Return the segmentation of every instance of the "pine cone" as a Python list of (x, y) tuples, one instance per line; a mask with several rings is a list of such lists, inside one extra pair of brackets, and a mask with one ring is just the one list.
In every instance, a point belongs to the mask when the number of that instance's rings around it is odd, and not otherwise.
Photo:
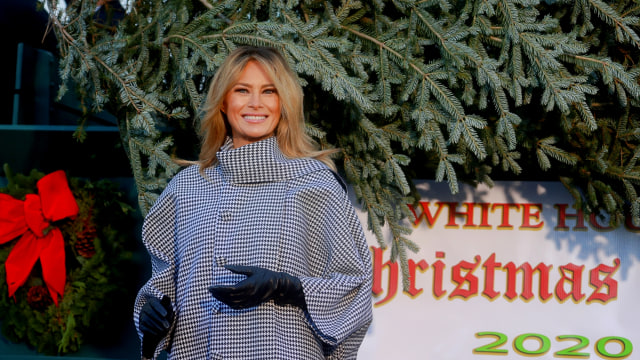
[(83, 228), (82, 232), (77, 234), (77, 240), (75, 244), (75, 249), (79, 255), (85, 258), (90, 258), (95, 255), (96, 251), (94, 244), (94, 240), (97, 235), (97, 231), (94, 225), (88, 225)]
[(45, 287), (41, 286), (33, 286), (28, 290), (27, 297), (27, 301), (30, 306), (35, 310), (42, 311), (52, 304), (53, 300), (50, 295), (48, 291)]

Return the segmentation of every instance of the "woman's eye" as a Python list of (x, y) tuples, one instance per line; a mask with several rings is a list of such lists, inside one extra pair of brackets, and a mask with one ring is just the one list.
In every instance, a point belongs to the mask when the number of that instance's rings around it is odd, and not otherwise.
[(244, 88), (238, 88), (234, 91), (236, 92), (241, 93), (248, 93), (248, 90)]
[(264, 92), (266, 94), (275, 94), (277, 93), (275, 89), (265, 89)]

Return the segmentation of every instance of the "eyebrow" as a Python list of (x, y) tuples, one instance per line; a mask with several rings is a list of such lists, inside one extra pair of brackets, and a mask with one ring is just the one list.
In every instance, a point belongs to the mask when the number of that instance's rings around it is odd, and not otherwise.
[[(239, 83), (241, 82), (237, 83), (233, 86), (242, 86), (251, 87), (251, 84), (245, 83)], [(269, 87), (275, 87), (275, 85), (271, 83), (268, 84), (264, 85), (263, 84), (262, 88)]]

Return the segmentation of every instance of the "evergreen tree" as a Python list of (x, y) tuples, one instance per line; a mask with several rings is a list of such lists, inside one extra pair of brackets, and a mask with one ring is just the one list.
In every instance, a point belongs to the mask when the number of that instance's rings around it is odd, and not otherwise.
[[(63, 10), (56, 10), (56, 0), (46, 0), (61, 47), (62, 94), (72, 85), (82, 95), (88, 111), (107, 110), (117, 116), (122, 143), (127, 152), (139, 194), (139, 206), (146, 213), (177, 168), (170, 156), (196, 158), (197, 139), (193, 136), (209, 80), (230, 50), (244, 44), (273, 46), (281, 49), (303, 82), (308, 130), (322, 145), (341, 148), (337, 162), (368, 216), (368, 225), (383, 247), (391, 246), (392, 257), (406, 267), (407, 251), (416, 251), (418, 246), (407, 238), (412, 229), (401, 221), (411, 214), (407, 205), (418, 200), (411, 178), (445, 180), (454, 194), (460, 182), (493, 184), (493, 180), (558, 180), (565, 184), (585, 214), (605, 215), (613, 226), (630, 216), (640, 224), (640, 145), (639, 24), (640, 5), (637, 0), (516, 0), (330, 1), (136, 0), (119, 23), (110, 26), (94, 21), (95, 0), (74, 0)], [(382, 226), (389, 226), (390, 240), (384, 237)], [(75, 136), (84, 139), (82, 122)]]

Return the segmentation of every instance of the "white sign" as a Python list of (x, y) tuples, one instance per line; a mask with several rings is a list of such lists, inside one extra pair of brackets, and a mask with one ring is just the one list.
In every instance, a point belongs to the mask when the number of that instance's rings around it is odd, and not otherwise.
[[(403, 291), (400, 264), (389, 261), (390, 246), (383, 251), (371, 231), (366, 234), (372, 253), (374, 273), (374, 320), (359, 353), (359, 359), (432, 359), (436, 360), (485, 359), (573, 358), (582, 359), (640, 359), (640, 225), (628, 221), (615, 228), (605, 226), (608, 222), (595, 216), (585, 217), (573, 207), (574, 200), (560, 183), (514, 182), (498, 182), (493, 188), (462, 186), (459, 194), (452, 195), (446, 183), (426, 181), (418, 183), (422, 198), (419, 206), (414, 208), (413, 231), (409, 237), (421, 248), (417, 253), (407, 251), (410, 276), (409, 291)], [(366, 213), (359, 211), (360, 220), (366, 225)]]

